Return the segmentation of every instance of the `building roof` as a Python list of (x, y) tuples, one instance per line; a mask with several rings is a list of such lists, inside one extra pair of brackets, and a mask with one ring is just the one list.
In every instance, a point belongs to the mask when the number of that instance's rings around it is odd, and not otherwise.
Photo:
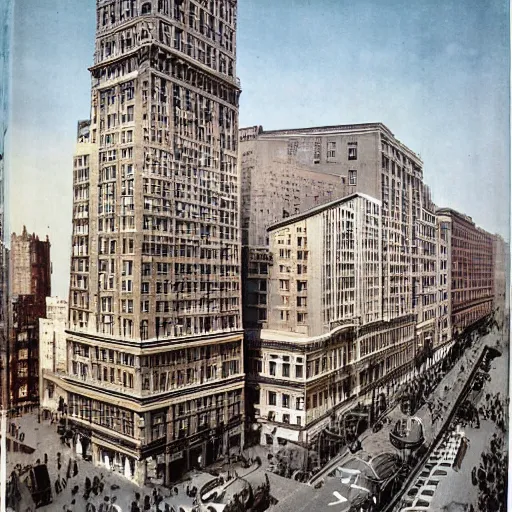
[(303, 136), (346, 134), (380, 132), (384, 132), (390, 139), (391, 137), (401, 149), (422, 163), (420, 155), (417, 154), (400, 141), (387, 126), (380, 122), (375, 122), (371, 123), (361, 123), (342, 125), (335, 125), (315, 127), (299, 128), (272, 130), (265, 131), (261, 125), (250, 127), (242, 128), (238, 131), (248, 135), (250, 132), (254, 139), (267, 138), (286, 136)]
[(360, 193), (355, 193), (323, 204), (309, 209), (294, 215), (275, 223), (267, 228), (267, 232), (273, 231), (280, 228), (315, 215), (333, 207), (356, 198), (360, 197), (381, 205), (381, 201), (368, 195)]
[(356, 131), (363, 132), (368, 132), (380, 130), (387, 132), (389, 136), (394, 137), (394, 134), (383, 123), (377, 122), (373, 123), (360, 123), (344, 125), (332, 125), (315, 127), (299, 128), (262, 131), (261, 130), (260, 135), (306, 135), (324, 133), (324, 134), (333, 133), (352, 132)]
[(494, 237), (497, 235), (494, 235), (479, 226), (477, 226), (471, 217), (465, 214), (451, 208), (447, 207), (437, 208), (436, 215), (445, 215), (453, 217), (457, 217), (458, 219), (466, 222), (470, 224), (474, 228), (481, 233), (490, 237)]

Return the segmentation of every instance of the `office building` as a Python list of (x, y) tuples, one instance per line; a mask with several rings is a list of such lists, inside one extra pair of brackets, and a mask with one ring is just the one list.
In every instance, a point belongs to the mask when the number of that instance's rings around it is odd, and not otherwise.
[(260, 427), (261, 444), (277, 444), (285, 440), (309, 444), (326, 427), (358, 403), (368, 405), (384, 392), (389, 396), (405, 376), (414, 356), (415, 316), (411, 314), (391, 319), (384, 318), (382, 307), (384, 291), (382, 285), (383, 274), (382, 217), (380, 200), (356, 193), (290, 217), (269, 227), (270, 251), (273, 259), (269, 279), (269, 311), (268, 328), (248, 338), (248, 401), (254, 405), (249, 414)]
[(441, 228), (446, 234), (449, 246), (451, 283), (450, 289), (451, 299), (451, 316), (453, 335), (459, 335), (468, 327), (489, 315), (493, 309), (495, 289), (494, 284), (494, 274), (495, 270), (493, 249), (494, 237), (482, 229), (476, 226), (471, 217), (448, 208), (439, 208), (437, 212)]
[(220, 455), (242, 448), (244, 435), (244, 387), (241, 301), (239, 198), (240, 192), (237, 165), (239, 81), (236, 77), (236, 0), (218, 0), (207, 2), (156, 0), (118, 0), (109, 2), (97, 1), (96, 51), (92, 74), (91, 122), (80, 122), (74, 168), (74, 197), (67, 372), (48, 377), (68, 405), (70, 425), (85, 439), (90, 439), (89, 452), (94, 462), (121, 473), (136, 482), (154, 481), (171, 483), (189, 469), (210, 463)]
[(67, 301), (56, 297), (46, 297), (46, 318), (39, 318), (39, 389), (41, 390), (40, 401), (40, 406), (42, 410), (47, 410), (51, 411), (58, 407), (58, 403), (55, 399), (54, 387), (51, 381), (47, 386), (45, 380), (45, 374), (48, 373), (52, 374), (65, 372), (67, 368), (67, 355), (66, 332), (68, 313), (68, 305)]

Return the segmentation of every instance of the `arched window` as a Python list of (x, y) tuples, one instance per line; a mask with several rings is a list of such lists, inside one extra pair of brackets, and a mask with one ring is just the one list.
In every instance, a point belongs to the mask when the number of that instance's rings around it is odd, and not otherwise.
[(147, 3), (142, 4), (141, 9), (141, 14), (143, 15), (147, 14), (151, 14), (151, 3), (149, 2), (145, 2)]

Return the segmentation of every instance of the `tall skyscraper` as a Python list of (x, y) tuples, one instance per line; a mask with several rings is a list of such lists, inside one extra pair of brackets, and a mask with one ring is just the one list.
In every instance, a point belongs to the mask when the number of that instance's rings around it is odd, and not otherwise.
[(206, 464), (231, 449), (238, 450), (243, 443), (244, 378), (241, 320), (239, 198), (237, 162), (238, 104), (240, 88), (235, 72), (236, 0), (193, 1), (185, 0), (98, 0), (95, 61), (92, 67), (92, 103), (90, 123), (80, 122), (74, 169), (74, 199), (67, 374), (54, 378), (55, 391), (67, 401), (71, 425), (83, 434), (79, 445), (90, 447), (93, 460), (140, 482), (150, 479), (172, 481), (189, 468)]

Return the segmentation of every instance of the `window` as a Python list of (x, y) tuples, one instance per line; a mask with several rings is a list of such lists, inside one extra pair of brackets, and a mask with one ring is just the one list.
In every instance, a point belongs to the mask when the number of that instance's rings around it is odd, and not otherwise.
[(349, 170), (349, 185), (357, 185), (357, 171), (355, 170)]
[(299, 292), (306, 291), (307, 289), (307, 281), (297, 281), (297, 291)]
[(296, 410), (304, 410), (304, 399), (303, 397), (300, 397), (296, 398)]
[(269, 372), (271, 376), (275, 376), (276, 374), (276, 363), (271, 361), (269, 364)]
[(302, 378), (303, 376), (303, 365), (296, 365), (295, 368), (295, 377), (298, 378)]
[(270, 391), (268, 393), (268, 404), (271, 405), (276, 406), (277, 402), (276, 395), (277, 397), (276, 392)]
[(289, 408), (290, 406), (290, 396), (287, 394), (283, 394), (282, 397), (282, 407), (285, 408)]
[(296, 424), (299, 426), (301, 426), (301, 418), (302, 417), (298, 416), (296, 418)]
[(282, 370), (282, 376), (285, 377), (290, 377), (290, 364), (288, 363), (283, 363)]
[(348, 146), (348, 160), (357, 160), (357, 142), (355, 143), (349, 143)]
[(287, 291), (289, 291), (289, 280), (280, 280), (280, 290)]
[(269, 445), (273, 445), (273, 437), (271, 435), (267, 434), (265, 436), (266, 444)]
[(304, 324), (307, 320), (307, 313), (297, 313), (297, 323), (302, 324)]
[(335, 158), (336, 150), (336, 142), (332, 141), (334, 142), (328, 142), (328, 146), (327, 157), (330, 158)]
[(285, 423), (289, 424), (290, 422), (290, 415), (288, 414), (283, 414), (283, 418), (282, 422)]

